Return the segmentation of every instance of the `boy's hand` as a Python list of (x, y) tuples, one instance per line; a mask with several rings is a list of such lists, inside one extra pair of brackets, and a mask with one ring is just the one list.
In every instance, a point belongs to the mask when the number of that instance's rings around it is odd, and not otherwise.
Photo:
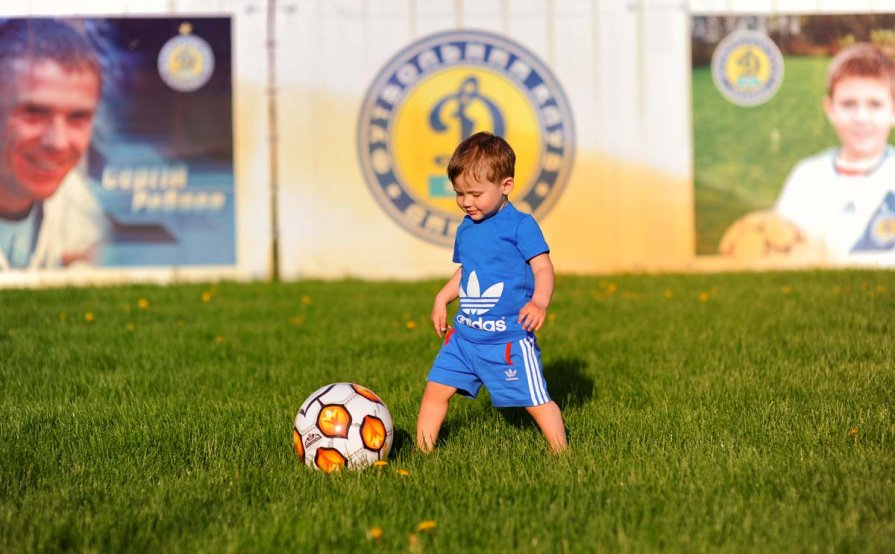
[(525, 330), (530, 331), (539, 331), (544, 322), (546, 314), (546, 307), (533, 301), (529, 301), (520, 311), (518, 322), (522, 325)]
[(436, 332), (439, 337), (442, 338), (447, 329), (447, 313), (446, 306), (440, 303), (436, 302), (432, 310), (431, 319)]

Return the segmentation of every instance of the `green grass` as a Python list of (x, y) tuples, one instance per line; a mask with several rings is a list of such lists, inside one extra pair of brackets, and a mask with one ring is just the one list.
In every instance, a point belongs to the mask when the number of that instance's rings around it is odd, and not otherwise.
[[(207, 552), (235, 551), (312, 552), (598, 552), (602, 551), (885, 552), (895, 551), (895, 322), (895, 272), (823, 272), (678, 276), (560, 277), (549, 323), (539, 335), (550, 390), (564, 411), (572, 450), (560, 459), (548, 456), (542, 436), (523, 413), (493, 410), (487, 398), (454, 400), (436, 453), (420, 456), (410, 441), (426, 374), (439, 345), (427, 322), (431, 300), (441, 283), (304, 282), (289, 284), (220, 284), (206, 303), (203, 285), (151, 286), (0, 292), (0, 551)], [(291, 421), (305, 396), (325, 383), (345, 380), (365, 384), (384, 397), (396, 424), (396, 440), (388, 467), (326, 476), (301, 465), (291, 450)], [(418, 523), (436, 520), (435, 533), (417, 533)], [(379, 543), (366, 537), (373, 527), (384, 531)]]
[(716, 89), (708, 67), (694, 68), (692, 81), (696, 233), (697, 237), (697, 255), (715, 254), (723, 232), (733, 221), (751, 211), (770, 208), (774, 203), (788, 174), (799, 160), (839, 144), (836, 134), (826, 120), (822, 107), (829, 58), (786, 56), (784, 82), (772, 100), (757, 107), (739, 107), (724, 99)]

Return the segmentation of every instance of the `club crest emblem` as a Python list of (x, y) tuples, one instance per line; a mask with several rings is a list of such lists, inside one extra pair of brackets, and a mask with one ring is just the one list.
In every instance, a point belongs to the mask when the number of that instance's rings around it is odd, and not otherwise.
[(767, 35), (757, 31), (740, 30), (728, 35), (718, 44), (713, 53), (711, 71), (716, 88), (725, 98), (736, 105), (750, 107), (762, 104), (770, 100), (776, 94), (783, 82), (784, 70), (784, 60), (779, 48)]
[(182, 92), (191, 92), (197, 90), (206, 84), (213, 74), (214, 68), (214, 54), (208, 42), (192, 33), (192, 26), (188, 23), (183, 23), (180, 27), (178, 35), (168, 40), (160, 50), (157, 63), (159, 74), (164, 82), (173, 89)]
[(870, 220), (866, 229), (859, 240), (852, 249), (852, 253), (890, 251), (895, 247), (895, 193), (888, 192)]
[(365, 180), (379, 204), (399, 224), (418, 237), (433, 243), (450, 247), (462, 217), (446, 172), (447, 163), (458, 142), (477, 132), (486, 131), (505, 137), (517, 153), (515, 188), (511, 198), (519, 209), (540, 216), (547, 212), (560, 195), (571, 171), (574, 151), (574, 131), (571, 110), (563, 91), (544, 63), (521, 46), (499, 35), (476, 31), (453, 31), (428, 36), (404, 48), (383, 67), (366, 93), (358, 124), (358, 155)]

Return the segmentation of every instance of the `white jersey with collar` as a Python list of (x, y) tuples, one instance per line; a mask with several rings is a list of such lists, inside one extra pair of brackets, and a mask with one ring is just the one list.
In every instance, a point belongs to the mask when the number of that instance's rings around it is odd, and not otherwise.
[(775, 207), (777, 213), (796, 224), (806, 235), (808, 239), (822, 246), (829, 261), (848, 264), (895, 265), (895, 150), (889, 145), (881, 162), (875, 169), (864, 175), (843, 175), (836, 170), (835, 164), (838, 148), (830, 149), (800, 161), (789, 175)]
[[(39, 223), (36, 242), (26, 269), (32, 270), (65, 267), (73, 260), (75, 264), (82, 263), (92, 255), (101, 242), (105, 225), (101, 208), (93, 195), (85, 178), (74, 171), (68, 174), (55, 194), (43, 203), (42, 219)], [(5, 252), (0, 251), (0, 270), (10, 270), (10, 265)]]

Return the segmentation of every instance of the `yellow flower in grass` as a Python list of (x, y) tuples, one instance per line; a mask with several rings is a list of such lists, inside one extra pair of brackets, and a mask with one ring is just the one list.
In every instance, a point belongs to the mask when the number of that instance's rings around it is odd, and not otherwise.
[(366, 535), (368, 540), (380, 541), (384, 534), (383, 530), (379, 527), (373, 527), (367, 531)]
[(213, 297), (212, 293), (208, 291), (204, 291), (201, 295), (201, 298), (203, 302), (207, 303), (211, 301)]
[(412, 320), (408, 320), (405, 325), (408, 330), (413, 330), (417, 328), (417, 324), (416, 322)]
[(374, 468), (380, 468), (388, 465), (388, 462), (383, 460), (378, 460), (373, 463)]
[(305, 321), (305, 317), (303, 316), (294, 316), (289, 319), (290, 323), (295, 326), (299, 326), (303, 325)]
[(397, 472), (400, 475), (406, 477), (406, 476), (410, 476), (411, 473), (407, 470), (403, 469), (398, 469)]
[(707, 302), (709, 299), (709, 293), (704, 291), (699, 293), (698, 298), (700, 302)]
[(857, 445), (859, 431), (857, 427), (852, 427), (849, 431), (849, 436), (853, 439), (853, 443), (856, 447)]
[(671, 299), (673, 296), (673, 292), (670, 290), (666, 289), (663, 294), (664, 298), (667, 299)]
[(302, 295), (301, 299), (301, 303), (306, 305), (311, 303), (312, 302), (312, 298), (308, 295)]
[(140, 309), (148, 309), (150, 305), (148, 300), (144, 298), (142, 298), (138, 300), (137, 304)]
[(219, 335), (215, 337), (215, 341), (217, 344), (221, 344), (225, 342), (225, 338), (223, 336)]
[(792, 287), (787, 285), (788, 286), (784, 286), (781, 288), (781, 292), (785, 295), (788, 295), (792, 293), (793, 290)]
[(85, 321), (89, 322), (93, 322), (95, 320), (95, 316), (93, 312), (85, 312), (84, 317)]
[(420, 522), (417, 526), (417, 532), (430, 532), (434, 531), (437, 527), (437, 522), (434, 520), (427, 520)]
[(610, 294), (614, 294), (618, 289), (618, 288), (617, 284), (610, 282), (607, 286), (607, 293)]

